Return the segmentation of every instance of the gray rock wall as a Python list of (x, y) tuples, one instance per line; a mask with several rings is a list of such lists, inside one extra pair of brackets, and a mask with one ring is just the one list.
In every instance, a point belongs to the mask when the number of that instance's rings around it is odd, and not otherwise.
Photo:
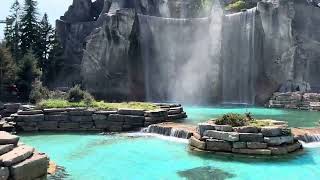
[[(234, 23), (231, 27), (227, 22), (223, 24), (223, 40), (207, 38), (209, 42), (222, 42), (222, 58), (212, 58), (212, 63), (221, 65), (213, 68), (207, 84), (212, 84), (212, 96), (206, 98), (208, 102), (224, 100), (224, 94), (237, 94), (226, 101), (246, 102), (264, 104), (275, 91), (285, 92), (290, 91), (319, 91), (320, 76), (318, 74), (320, 67), (319, 59), (320, 55), (320, 38), (319, 34), (320, 12), (317, 1), (297, 0), (267, 0), (258, 2), (256, 15), (249, 17), (247, 12), (242, 12), (243, 16), (238, 25)], [(99, 98), (115, 100), (145, 100), (147, 93), (144, 60), (142, 50), (146, 51), (146, 48), (141, 40), (151, 34), (142, 31), (136, 13), (148, 16), (159, 16), (152, 19), (181, 18), (196, 18), (209, 16), (213, 5), (211, 0), (189, 0), (185, 1), (177, 0), (137, 0), (133, 1), (127, 0), (100, 0), (93, 2), (89, 0), (74, 0), (73, 4), (62, 18), (57, 23), (57, 31), (64, 47), (65, 65), (56, 81), (52, 83), (54, 87), (61, 86), (71, 86), (77, 83), (81, 83)], [(240, 31), (249, 25), (244, 18), (256, 18), (252, 31)], [(155, 41), (147, 50), (154, 53), (156, 49), (153, 45), (159, 43)], [(165, 36), (166, 30), (160, 31), (156, 33), (157, 37)], [(150, 60), (155, 61), (162, 58), (156, 56)], [(231, 50), (238, 50), (242, 52), (232, 54)], [(256, 42), (250, 45), (246, 46), (246, 42)], [(224, 86), (229, 82), (233, 86)], [(174, 88), (179, 91), (186, 88)], [(249, 32), (252, 36), (244, 36)], [(225, 76), (226, 82), (221, 82)], [(154, 20), (148, 24), (155, 24)], [(189, 52), (188, 47), (184, 50)], [(186, 68), (180, 67), (187, 72)], [(175, 48), (177, 53), (181, 52)], [(212, 51), (218, 49), (214, 47)], [(250, 52), (245, 52), (248, 48)]]

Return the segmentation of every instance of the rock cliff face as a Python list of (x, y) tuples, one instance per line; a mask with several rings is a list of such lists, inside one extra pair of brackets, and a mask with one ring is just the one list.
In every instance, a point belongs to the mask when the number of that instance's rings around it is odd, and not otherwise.
[[(145, 52), (159, 52), (155, 54), (149, 54), (148, 59), (151, 63), (163, 58), (165, 64), (173, 57), (177, 58), (178, 67), (185, 69), (181, 60), (198, 51), (203, 53), (205, 48), (215, 51), (218, 49), (220, 53), (210, 54), (206, 51), (205, 57), (211, 58), (214, 64), (221, 64), (212, 68), (211, 73), (207, 73), (208, 86), (200, 86), (186, 76), (185, 81), (191, 85), (171, 88), (166, 83), (158, 89), (172, 89), (185, 92), (192, 85), (201, 89), (209, 89), (213, 94), (205, 97), (209, 102), (228, 101), (244, 103), (264, 103), (276, 91), (319, 91), (320, 76), (316, 74), (320, 71), (320, 15), (319, 2), (315, 0), (267, 0), (258, 2), (256, 9), (231, 15), (216, 16), (216, 9), (212, 8), (216, 1), (208, 0), (100, 0), (93, 2), (89, 0), (74, 0), (73, 4), (61, 19), (57, 21), (57, 31), (65, 51), (66, 67), (53, 86), (71, 86), (76, 83), (82, 82), (87, 89), (99, 97), (114, 100), (144, 100), (147, 95), (147, 82), (146, 78), (155, 76), (146, 72), (145, 56)], [(196, 26), (188, 26), (198, 29), (202, 21), (208, 17), (214, 17), (215, 26), (212, 20), (207, 20), (208, 24), (203, 25), (204, 30), (214, 27), (215, 31), (222, 29), (222, 40), (203, 31), (207, 35), (206, 39), (215, 45), (206, 42), (204, 47), (197, 46), (187, 48), (185, 54), (182, 47), (171, 50), (178, 53), (171, 56), (169, 51), (160, 53), (158, 48), (166, 44), (151, 42), (162, 36), (170, 37), (170, 26), (177, 26), (176, 30), (180, 30), (175, 39), (186, 39), (178, 36), (186, 36), (194, 34), (183, 31), (183, 27), (186, 22), (181, 20), (191, 18)], [(150, 25), (149, 30), (153, 35), (143, 30), (143, 19)], [(175, 76), (169, 78), (182, 82), (174, 77), (180, 77), (179, 70)], [(154, 99), (160, 100), (169, 100), (161, 96), (166, 96), (162, 95)], [(193, 94), (203, 94), (200, 90)], [(199, 60), (199, 64), (208, 64)], [(178, 57), (179, 53), (185, 55)], [(150, 46), (146, 47), (149, 40)], [(173, 47), (171, 42), (168, 47)], [(178, 100), (184, 101), (184, 97)], [(162, 76), (166, 74), (156, 74)], [(158, 83), (155, 78), (154, 83)], [(218, 21), (221, 25), (217, 26)]]

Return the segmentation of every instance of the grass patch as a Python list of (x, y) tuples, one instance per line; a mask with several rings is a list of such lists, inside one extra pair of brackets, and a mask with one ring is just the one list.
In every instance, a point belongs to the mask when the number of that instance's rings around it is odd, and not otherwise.
[(70, 102), (66, 100), (60, 99), (49, 99), (47, 100), (43, 100), (39, 103), (37, 104), (37, 108), (39, 109), (52, 108), (61, 108), (80, 107), (93, 108), (101, 110), (115, 110), (123, 108), (134, 109), (148, 110), (152, 110), (159, 109), (159, 107), (151, 103), (139, 102), (134, 102), (114, 103), (109, 103), (102, 101), (93, 101), (92, 103), (88, 104), (87, 103), (83, 101), (77, 102)]
[(233, 127), (252, 126), (256, 127), (261, 128), (261, 127), (270, 126), (274, 125), (272, 121), (266, 120), (256, 120), (252, 117), (251, 113), (247, 113), (244, 115), (232, 113), (227, 113), (229, 114), (225, 114), (221, 117), (215, 120), (215, 124), (220, 125), (229, 125)]

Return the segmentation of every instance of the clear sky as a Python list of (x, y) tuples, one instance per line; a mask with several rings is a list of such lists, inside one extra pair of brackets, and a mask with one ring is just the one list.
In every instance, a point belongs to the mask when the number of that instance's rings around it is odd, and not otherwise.
[[(47, 15), (48, 14), (51, 24), (55, 25), (55, 20), (60, 18), (60, 16), (64, 14), (64, 13), (72, 3), (72, 0), (37, 0), (38, 4), (38, 10), (40, 14), (39, 17), (40, 19), (46, 11)], [(14, 0), (1, 0), (0, 4), (0, 20), (5, 20), (6, 17), (9, 13), (10, 8)], [(0, 39), (3, 39), (3, 34), (4, 24), (0, 24)], [(24, 0), (19, 0), (22, 6), (24, 4)]]

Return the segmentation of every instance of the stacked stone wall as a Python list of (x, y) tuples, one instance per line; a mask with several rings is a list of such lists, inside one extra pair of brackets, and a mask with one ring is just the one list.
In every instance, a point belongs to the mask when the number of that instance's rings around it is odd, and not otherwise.
[(267, 105), (267, 107), (274, 108), (283, 108), (294, 109), (309, 110), (320, 111), (320, 93), (306, 93), (294, 92), (291, 92), (287, 93), (274, 93), (272, 97), (269, 101)]
[(157, 110), (149, 111), (130, 109), (121, 109), (114, 111), (108, 111), (80, 108), (71, 108), (51, 109), (20, 111), (15, 114), (11, 115), (11, 120), (15, 125), (17, 131), (25, 131), (29, 132), (36, 131), (99, 131), (118, 132), (135, 130), (140, 128), (149, 126), (149, 125), (163, 122), (179, 120), (187, 117), (181, 105), (166, 105), (166, 108), (162, 108)]
[(235, 128), (227, 125), (219, 125), (204, 123), (198, 125), (198, 134), (191, 137), (189, 141), (190, 146), (199, 149), (206, 151), (222, 152), (226, 152), (242, 154), (257, 155), (282, 155), (294, 152), (302, 148), (301, 144), (295, 139), (291, 133), (291, 130), (282, 125), (276, 126), (264, 127), (260, 128), (251, 126), (239, 127)]
[(40, 178), (46, 179), (49, 160), (45, 154), (37, 152), (34, 148), (23, 144), (19, 142), (19, 137), (0, 130), (0, 180), (27, 180), (42, 179)]

